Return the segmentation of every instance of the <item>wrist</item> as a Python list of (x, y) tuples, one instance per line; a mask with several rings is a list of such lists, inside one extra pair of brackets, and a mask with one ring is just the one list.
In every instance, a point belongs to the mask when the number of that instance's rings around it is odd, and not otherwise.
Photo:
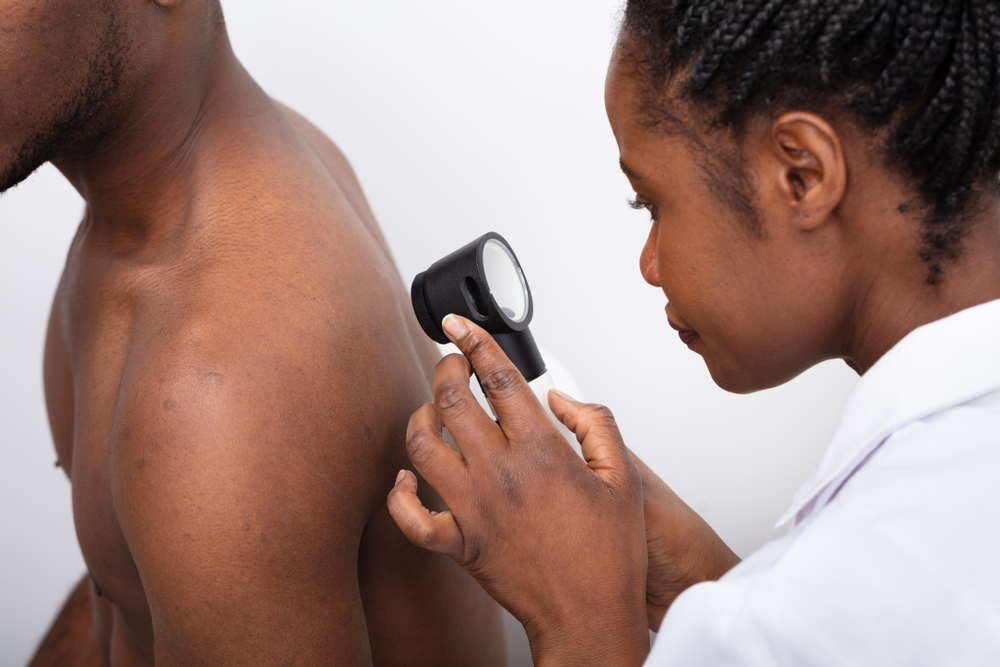
[(646, 504), (647, 543), (650, 555), (647, 574), (646, 609), (648, 628), (657, 633), (668, 610), (679, 595), (692, 586), (700, 583), (718, 580), (741, 561), (699, 515), (678, 500), (670, 499), (666, 502)]
[(561, 619), (550, 619), (545, 623), (530, 623), (525, 625), (531, 647), (533, 662), (537, 667), (573, 667), (589, 665), (615, 667), (629, 667), (642, 665), (649, 653), (649, 637), (646, 620), (645, 601), (638, 598), (627, 605), (616, 604), (614, 609), (589, 603), (581, 605)]

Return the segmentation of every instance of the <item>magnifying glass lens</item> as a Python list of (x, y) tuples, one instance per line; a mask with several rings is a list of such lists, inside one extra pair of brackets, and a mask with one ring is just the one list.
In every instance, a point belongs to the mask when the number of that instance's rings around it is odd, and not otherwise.
[(520, 322), (527, 316), (528, 302), (527, 287), (521, 270), (511, 252), (499, 241), (490, 238), (483, 247), (483, 268), (490, 292), (497, 305), (511, 321)]

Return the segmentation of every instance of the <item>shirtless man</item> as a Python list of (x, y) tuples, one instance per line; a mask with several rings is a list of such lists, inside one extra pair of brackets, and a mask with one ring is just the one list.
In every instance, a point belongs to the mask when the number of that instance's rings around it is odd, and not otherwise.
[(385, 498), (398, 470), (409, 465), (402, 446), (410, 413), (430, 398), (435, 352), (412, 317), (407, 295), (350, 167), (334, 145), (308, 122), (270, 99), (243, 70), (231, 50), (216, 0), (0, 0), (0, 191), (7, 190), (50, 159), (86, 199), (85, 216), (74, 240), (53, 306), (45, 351), (46, 398), (59, 461), (71, 480), (76, 531), (89, 572), (46, 637), (32, 664), (177, 665), (501, 665), (504, 651), (499, 609), (455, 563), (411, 546), (388, 515)]

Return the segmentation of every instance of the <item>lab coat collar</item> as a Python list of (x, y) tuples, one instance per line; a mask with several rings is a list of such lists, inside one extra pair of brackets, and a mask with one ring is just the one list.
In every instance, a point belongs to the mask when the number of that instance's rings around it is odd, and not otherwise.
[(775, 526), (779, 528), (794, 519), (797, 524), (829, 502), (843, 484), (890, 435), (908, 424), (1000, 389), (1000, 299), (970, 308), (915, 329), (899, 342), (865, 373), (844, 406), (834, 435), (818, 468), (796, 494), (792, 505)]

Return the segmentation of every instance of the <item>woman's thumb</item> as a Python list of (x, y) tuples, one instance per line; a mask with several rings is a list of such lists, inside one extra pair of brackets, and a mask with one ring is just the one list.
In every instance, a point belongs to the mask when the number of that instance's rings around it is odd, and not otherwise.
[[(549, 406), (553, 413), (576, 437), (581, 446), (582, 453), (590, 468), (612, 486), (616, 486), (621, 480), (619, 476), (622, 472), (634, 468), (612, 413), (607, 407), (597, 404), (587, 404), (578, 402), (563, 392), (552, 389), (548, 395)], [(612, 478), (608, 473), (615, 473)]]

